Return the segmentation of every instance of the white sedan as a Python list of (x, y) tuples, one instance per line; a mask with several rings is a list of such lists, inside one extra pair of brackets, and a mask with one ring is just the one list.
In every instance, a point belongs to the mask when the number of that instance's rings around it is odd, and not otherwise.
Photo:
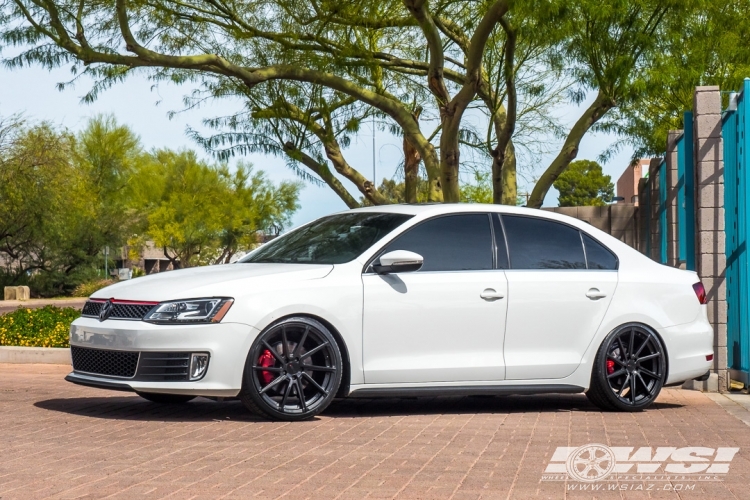
[(250, 410), (273, 419), (298, 420), (314, 417), (338, 397), (584, 393), (603, 410), (638, 411), (651, 405), (663, 387), (706, 376), (713, 363), (712, 328), (708, 321), (705, 291), (696, 274), (657, 264), (629, 246), (577, 219), (538, 210), (502, 206), (466, 205), (399, 205), (356, 209), (321, 218), (263, 245), (237, 263), (172, 271), (121, 282), (94, 293), (70, 329), (73, 370), (66, 380), (89, 386), (132, 391), (156, 403), (183, 403), (197, 396), (240, 398)]

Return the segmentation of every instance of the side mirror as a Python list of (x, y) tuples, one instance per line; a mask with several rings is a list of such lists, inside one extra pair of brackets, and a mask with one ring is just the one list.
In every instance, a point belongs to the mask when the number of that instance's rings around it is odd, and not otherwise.
[(416, 253), (404, 250), (395, 250), (382, 255), (377, 262), (373, 264), (373, 270), (379, 274), (385, 274), (403, 272), (410, 272), (419, 270), (423, 264), (423, 257)]

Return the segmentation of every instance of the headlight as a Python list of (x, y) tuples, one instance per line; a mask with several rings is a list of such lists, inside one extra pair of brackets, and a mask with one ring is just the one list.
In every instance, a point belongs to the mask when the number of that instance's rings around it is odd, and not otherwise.
[(163, 302), (154, 307), (142, 320), (154, 323), (176, 323), (180, 324), (187, 323), (217, 323), (221, 321), (233, 303), (233, 298), (206, 298), (204, 299), (192, 299)]

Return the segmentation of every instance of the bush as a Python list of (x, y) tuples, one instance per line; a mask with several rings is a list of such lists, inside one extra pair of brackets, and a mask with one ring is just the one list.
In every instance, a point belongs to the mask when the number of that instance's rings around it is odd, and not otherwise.
[(101, 289), (114, 283), (114, 280), (104, 279), (90, 281), (79, 284), (73, 291), (72, 295), (75, 297), (88, 297), (97, 291)]
[(46, 306), (39, 309), (20, 308), (15, 311), (0, 316), (0, 346), (49, 347), (69, 347), (69, 333), (71, 322), (80, 316), (80, 311), (72, 307), (62, 308), (51, 306)]

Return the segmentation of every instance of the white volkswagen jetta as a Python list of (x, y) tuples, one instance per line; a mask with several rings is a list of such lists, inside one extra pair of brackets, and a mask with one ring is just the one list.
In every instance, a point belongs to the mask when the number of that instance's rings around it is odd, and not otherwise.
[(302, 420), (320, 413), (337, 397), (354, 397), (534, 393), (584, 393), (602, 409), (628, 411), (647, 408), (663, 387), (706, 375), (713, 362), (712, 329), (707, 319), (705, 292), (696, 274), (657, 264), (625, 244), (577, 219), (538, 210), (490, 205), (397, 205), (352, 210), (318, 219), (268, 243), (234, 264), (178, 270), (118, 283), (94, 293), (70, 329), (73, 370), (66, 380), (89, 386), (134, 391), (146, 399), (161, 403), (182, 403), (198, 396), (240, 398), (249, 409), (271, 419)]

